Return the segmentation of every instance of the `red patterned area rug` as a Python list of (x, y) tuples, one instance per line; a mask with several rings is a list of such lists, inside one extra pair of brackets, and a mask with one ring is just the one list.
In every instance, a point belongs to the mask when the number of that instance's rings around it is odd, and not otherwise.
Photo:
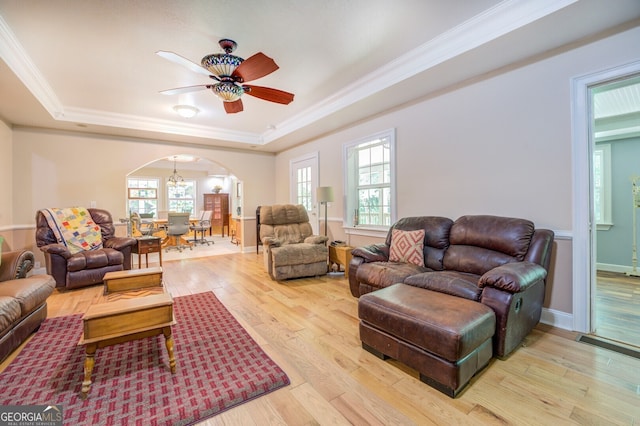
[(177, 366), (176, 374), (170, 374), (163, 335), (98, 349), (92, 377), (92, 384), (88, 399), (82, 401), (80, 394), (84, 363), (84, 348), (77, 346), (82, 330), (81, 314), (45, 320), (38, 332), (0, 376), (0, 405), (63, 405), (64, 425), (176, 425), (191, 424), (290, 384), (287, 375), (265, 353), (212, 293), (208, 292), (174, 298), (174, 310), (177, 323), (173, 328)]

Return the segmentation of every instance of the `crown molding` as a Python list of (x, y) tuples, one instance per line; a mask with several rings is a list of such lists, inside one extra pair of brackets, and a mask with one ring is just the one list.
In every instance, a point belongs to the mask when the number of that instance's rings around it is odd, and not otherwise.
[(397, 58), (375, 71), (351, 83), (323, 101), (277, 125), (275, 130), (263, 133), (265, 144), (272, 142), (395, 84), (418, 74), (524, 26), (577, 2), (579, 0), (506, 0), (490, 8), (448, 31)]
[(230, 141), (254, 145), (263, 145), (263, 140), (260, 134), (245, 132), (231, 131), (227, 129), (191, 124), (187, 124), (175, 121), (156, 119), (147, 117), (96, 110), (77, 108), (66, 108), (64, 114), (56, 119), (64, 121), (91, 124), (103, 126), (118, 127), (145, 131), (158, 132), (172, 134)]
[(2, 17), (0, 15), (0, 56), (10, 68), (49, 113), (53, 117), (56, 119), (64, 114), (64, 109), (61, 103), (51, 87), (39, 71)]

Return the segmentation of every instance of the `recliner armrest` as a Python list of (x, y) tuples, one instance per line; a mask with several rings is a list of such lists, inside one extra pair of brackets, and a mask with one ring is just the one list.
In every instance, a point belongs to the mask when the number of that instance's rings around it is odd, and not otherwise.
[(135, 238), (123, 237), (113, 237), (108, 239), (103, 242), (103, 247), (108, 248), (112, 248), (116, 250), (121, 251), (127, 247), (131, 247), (136, 246), (137, 242)]
[(262, 239), (262, 245), (266, 247), (278, 247), (282, 244), (280, 240), (276, 238), (272, 237), (266, 237)]
[(57, 244), (52, 244), (41, 246), (40, 249), (43, 252), (52, 255), (58, 255), (66, 259), (70, 258), (72, 255), (66, 246), (62, 244), (56, 243)]
[(324, 244), (328, 241), (328, 237), (326, 236), (311, 235), (304, 240), (305, 243), (314, 244)]
[(524, 261), (518, 262), (508, 263), (495, 268), (487, 272), (479, 279), (478, 284), (480, 288), (488, 287), (493, 287), (513, 293), (517, 293), (526, 289), (531, 285), (547, 277), (547, 271), (541, 266), (531, 262)]
[(360, 247), (358, 247), (352, 250), (352, 257), (359, 257), (363, 258), (365, 263), (375, 262), (380, 261), (385, 262), (389, 260), (389, 253), (390, 247), (383, 243), (374, 244)]
[(25, 278), (27, 274), (34, 266), (34, 256), (32, 252), (24, 249), (23, 250), (7, 251), (3, 252), (1, 256), (2, 261), (0, 263), (0, 282), (16, 279)]

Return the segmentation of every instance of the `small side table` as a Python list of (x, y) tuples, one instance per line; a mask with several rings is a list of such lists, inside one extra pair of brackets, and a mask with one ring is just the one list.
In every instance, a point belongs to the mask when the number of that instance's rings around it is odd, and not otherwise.
[(345, 277), (348, 277), (349, 269), (349, 264), (351, 260), (352, 256), (351, 252), (353, 249), (353, 247), (347, 246), (335, 246), (329, 245), (329, 260), (330, 264), (337, 263), (335, 264), (343, 265), (345, 270)]
[(144, 254), (146, 262), (146, 267), (148, 267), (148, 253), (159, 253), (159, 263), (162, 267), (162, 240), (160, 237), (148, 236), (145, 237), (137, 238), (137, 245), (132, 247), (132, 253), (138, 253), (138, 268), (141, 269), (141, 255)]

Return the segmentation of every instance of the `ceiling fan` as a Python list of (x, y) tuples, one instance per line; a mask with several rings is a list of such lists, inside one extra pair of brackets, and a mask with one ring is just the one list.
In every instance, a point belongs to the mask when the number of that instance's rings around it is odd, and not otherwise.
[(159, 56), (186, 67), (191, 70), (208, 76), (217, 82), (210, 84), (184, 87), (160, 91), (161, 94), (172, 95), (186, 93), (200, 90), (209, 89), (222, 100), (226, 113), (235, 113), (243, 111), (241, 96), (245, 94), (275, 103), (288, 104), (293, 101), (294, 94), (272, 88), (243, 84), (248, 81), (252, 81), (270, 74), (279, 68), (275, 61), (261, 52), (255, 54), (245, 60), (240, 57), (230, 54), (237, 48), (237, 43), (229, 39), (220, 39), (219, 44), (225, 53), (205, 55), (199, 65), (175, 53), (167, 51), (160, 51), (156, 52)]

